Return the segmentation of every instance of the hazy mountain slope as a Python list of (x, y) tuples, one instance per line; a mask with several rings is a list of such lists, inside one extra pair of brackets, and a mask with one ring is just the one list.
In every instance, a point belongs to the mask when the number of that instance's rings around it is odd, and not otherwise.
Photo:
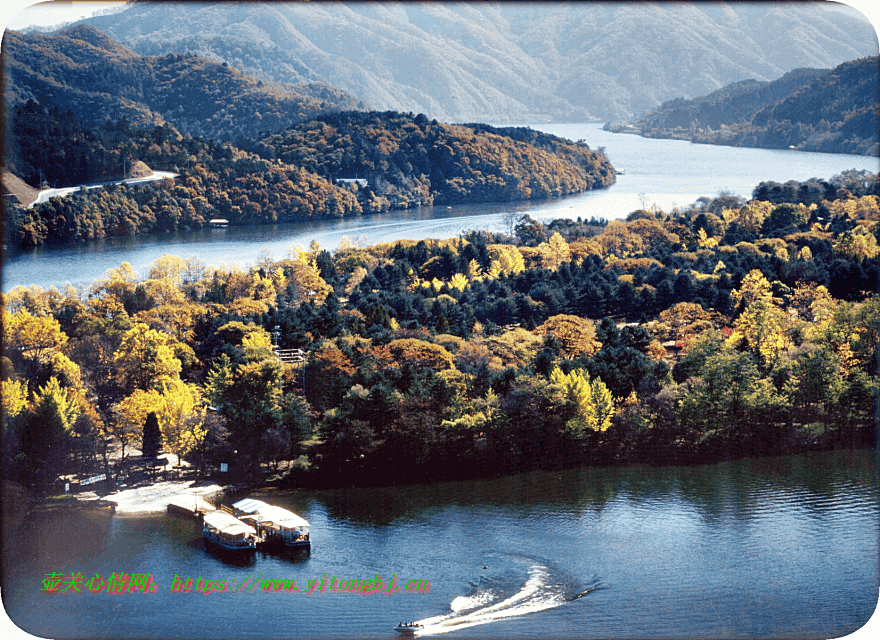
[(650, 129), (673, 129), (677, 127), (688, 128), (695, 126), (717, 128), (750, 121), (758, 111), (774, 105), (829, 72), (823, 69), (800, 69), (788, 73), (778, 80), (770, 81), (746, 80), (734, 83), (707, 95), (691, 99), (679, 98), (664, 102), (660, 107), (643, 115), (634, 125)]
[(362, 108), (366, 106), (352, 96), (322, 83), (287, 85), (268, 83), (247, 76), (226, 64), (190, 55), (142, 56), (90, 26), (79, 25), (64, 30), (55, 35), (8, 33), (4, 41), (4, 69), (7, 81), (5, 98), (8, 106), (34, 99), (41, 104), (73, 111), (76, 118), (89, 122), (115, 121), (124, 116), (134, 124), (172, 123), (183, 133), (222, 139), (231, 139), (278, 130), (328, 111)]
[(483, 3), (166, 3), (139, 3), (117, 14), (92, 18), (87, 21), (143, 54), (190, 52), (220, 60), (261, 79), (291, 82), (322, 80), (345, 90), (377, 108), (419, 112), (447, 121), (499, 121), (613, 119), (655, 107), (669, 98), (701, 95), (743, 79), (772, 80), (797, 67), (831, 68), (845, 61), (877, 54), (877, 38), (870, 23), (829, 7), (826, 3)]
[(843, 63), (832, 70), (803, 69), (791, 72), (774, 82), (744, 81), (692, 100), (679, 99), (666, 102), (657, 109), (630, 123), (608, 126), (612, 129), (639, 133), (648, 137), (675, 138), (718, 144), (775, 148), (795, 147), (802, 150), (875, 155), (878, 150), (878, 129), (880, 125), (880, 56)]

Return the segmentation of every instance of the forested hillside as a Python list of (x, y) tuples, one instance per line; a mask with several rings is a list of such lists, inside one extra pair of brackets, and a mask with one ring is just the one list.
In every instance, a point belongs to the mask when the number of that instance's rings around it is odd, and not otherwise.
[[(880, 302), (880, 188), (877, 175), (850, 172), (832, 179), (758, 186), (751, 202), (730, 196), (702, 200), (682, 211), (633, 211), (626, 220), (561, 220), (545, 225), (524, 216), (515, 227), (515, 238), (478, 231), (460, 238), (359, 247), (345, 238), (332, 253), (316, 245), (291, 248), (286, 258), (266, 257), (253, 267), (210, 265), (165, 255), (141, 278), (125, 263), (84, 291), (18, 287), (3, 296), (3, 464), (11, 479), (50, 485), (62, 473), (123, 472), (133, 449), (141, 449), (146, 423), (158, 424), (164, 449), (208, 470), (229, 461), (232, 477), (254, 483), (270, 476), (300, 486), (424, 481), (589, 463), (683, 463), (875, 443)], [(301, 363), (280, 362), (272, 348), (303, 350)], [(122, 452), (120, 464), (110, 467), (109, 448)]]
[[(484, 125), (447, 125), (409, 114), (366, 112), (345, 112), (312, 120), (255, 141), (240, 140), (240, 146), (183, 136), (171, 125), (136, 128), (125, 120), (96, 127), (77, 121), (72, 114), (31, 101), (12, 109), (10, 170), (34, 185), (42, 181), (63, 186), (120, 178), (123, 168), (139, 160), (154, 170), (166, 170), (181, 174), (173, 181), (87, 190), (26, 209), (6, 203), (8, 243), (26, 247), (52, 242), (79, 242), (96, 238), (200, 227), (215, 217), (226, 218), (232, 225), (298, 221), (313, 218), (350, 216), (424, 204), (469, 201), (502, 201), (555, 197), (609, 185), (615, 181), (615, 172), (605, 156), (582, 143), (574, 143), (526, 129), (497, 130)], [(360, 178), (366, 182), (338, 183), (338, 179)]]
[(828, 3), (717, 2), (695, 3), (653, 2), (496, 2), (251, 2), (236, 4), (139, 2), (116, 14), (91, 18), (86, 21), (142, 54), (192, 53), (221, 61), (265, 81), (304, 82), (323, 81), (349, 92), (377, 109), (421, 113), (442, 121), (512, 123), (625, 119), (678, 96), (695, 97), (745, 79), (773, 80), (796, 68), (831, 68), (843, 62), (878, 53), (877, 35), (868, 20)]
[(326, 116), (276, 135), (263, 138), (250, 149), (266, 158), (276, 158), (288, 164), (306, 167), (320, 174), (337, 178), (365, 178), (371, 185), (383, 187), (397, 199), (407, 202), (434, 202), (438, 204), (465, 202), (484, 202), (550, 198), (607, 186), (615, 181), (615, 172), (603, 153), (591, 150), (585, 143), (574, 143), (554, 136), (520, 128), (497, 129), (487, 125), (448, 125), (430, 121), (422, 114), (414, 118), (410, 115), (348, 112)]
[(695, 142), (768, 148), (794, 148), (807, 151), (877, 155), (880, 124), (880, 58), (875, 56), (845, 63), (829, 71), (806, 69), (794, 71), (773, 82), (745, 81), (731, 85), (706, 96), (691, 100), (679, 99), (669, 101), (633, 122), (606, 126), (610, 130), (638, 133), (647, 137), (686, 139)]
[(348, 94), (323, 83), (284, 84), (251, 78), (224, 63), (188, 54), (153, 56), (139, 55), (92, 27), (81, 25), (65, 29), (56, 35), (6, 33), (4, 40), (5, 97), (7, 108), (31, 100), (72, 113), (80, 121), (95, 124), (124, 119), (135, 125), (172, 123), (182, 134), (228, 140), (276, 131), (328, 111), (365, 108), (364, 104)]

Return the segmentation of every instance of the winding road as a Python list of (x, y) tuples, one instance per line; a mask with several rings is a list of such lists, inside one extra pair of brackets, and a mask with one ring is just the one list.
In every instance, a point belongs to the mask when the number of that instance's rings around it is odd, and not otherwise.
[(162, 180), (167, 178), (174, 179), (180, 174), (164, 171), (154, 171), (151, 176), (114, 181), (68, 187), (41, 190), (36, 200), (29, 204), (27, 208), (31, 208), (38, 204), (44, 203), (54, 197), (63, 197), (71, 194), (83, 188), (90, 189), (101, 188), (112, 185), (126, 184), (127, 185)]

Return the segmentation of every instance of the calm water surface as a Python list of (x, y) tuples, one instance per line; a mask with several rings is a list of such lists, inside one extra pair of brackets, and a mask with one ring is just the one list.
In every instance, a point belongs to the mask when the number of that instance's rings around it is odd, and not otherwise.
[[(446, 635), (450, 638), (750, 638), (841, 637), (858, 629), (873, 614), (878, 598), (878, 521), (880, 514), (876, 465), (871, 451), (786, 456), (691, 467), (581, 469), (523, 474), (497, 479), (388, 488), (278, 493), (263, 498), (294, 510), (312, 522), (312, 552), (294, 557), (259, 553), (249, 562), (236, 564), (205, 550), (197, 523), (169, 515), (130, 517), (70, 513), (28, 518), (6, 541), (7, 580), (2, 594), (10, 617), (32, 634), (50, 637), (179, 638), (395, 638), (392, 628), (399, 620), (417, 620), (426, 625), (424, 636)], [(152, 573), (158, 591), (147, 594), (49, 594), (40, 590), (48, 572), (110, 575), (114, 572)], [(304, 594), (309, 579), (369, 580), (379, 573), (385, 581), (395, 574), (402, 589), (409, 579), (430, 580), (430, 592), (361, 595), (341, 592)], [(251, 593), (170, 593), (175, 576), (242, 582), (261, 578)], [(262, 578), (296, 580), (300, 592), (263, 593)]]
[(256, 263), (263, 252), (276, 259), (285, 257), (290, 246), (317, 240), (322, 247), (334, 249), (344, 235), (367, 244), (404, 239), (449, 238), (473, 229), (505, 230), (504, 216), (511, 211), (527, 213), (538, 219), (590, 217), (620, 218), (637, 209), (655, 204), (666, 210), (694, 203), (700, 196), (714, 196), (723, 190), (747, 197), (762, 180), (804, 180), (814, 177), (827, 179), (847, 169), (880, 170), (877, 157), (698, 145), (683, 141), (645, 139), (632, 135), (603, 132), (600, 124), (530, 125), (570, 139), (583, 139), (594, 148), (603, 147), (616, 170), (624, 172), (610, 188), (552, 201), (445, 207), (429, 207), (356, 218), (199, 231), (99, 241), (75, 248), (43, 248), (8, 256), (3, 275), (3, 290), (8, 290), (17, 285), (62, 286), (66, 284), (90, 284), (126, 260), (140, 273), (146, 274), (150, 264), (167, 252), (179, 256), (196, 256), (208, 265)]

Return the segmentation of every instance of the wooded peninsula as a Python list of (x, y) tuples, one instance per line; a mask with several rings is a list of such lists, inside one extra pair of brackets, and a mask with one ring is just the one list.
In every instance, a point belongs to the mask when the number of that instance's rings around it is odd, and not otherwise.
[(353, 111), (324, 114), (280, 132), (255, 139), (241, 138), (236, 144), (183, 136), (170, 124), (134, 127), (125, 118), (99, 126), (77, 120), (71, 112), (28, 101), (12, 107), (9, 171), (31, 185), (83, 185), (132, 177), (127, 169), (164, 170), (179, 174), (172, 184), (147, 183), (90, 190), (83, 186), (76, 194), (32, 206), (6, 205), (7, 239), (12, 246), (26, 247), (203, 227), (213, 218), (221, 218), (233, 225), (300, 221), (316, 218), (344, 217), (423, 205), (544, 199), (572, 194), (613, 184), (617, 174), (601, 150), (526, 128), (442, 124), (423, 115)]
[[(165, 255), (141, 278), (125, 262), (83, 291), (17, 287), (3, 296), (3, 465), (12, 479), (48, 487), (63, 473), (122, 472), (136, 449), (151, 457), (163, 448), (210, 474), (227, 461), (232, 478), (305, 486), (414, 482), (575, 465), (629, 463), (674, 464), (868, 444), (875, 442), (880, 276), (880, 185), (877, 174), (848, 172), (827, 180), (759, 184), (749, 201), (730, 195), (702, 199), (681, 211), (637, 210), (623, 220), (558, 220), (545, 225), (526, 216), (511, 220), (507, 233), (472, 232), (462, 237), (361, 246), (345, 239), (337, 248), (293, 247), (284, 259), (263, 258), (257, 265), (205, 265), (197, 259)], [(197, 207), (221, 175), (227, 191), (259, 175), (283, 177), (285, 162), (303, 163), (301, 137), (330, 144), (344, 127), (330, 118), (263, 141), (257, 150), (205, 145), (180, 184), (143, 190), (159, 200), (154, 224), (175, 219), (164, 206)], [(499, 134), (473, 129), (460, 131), (406, 118), (401, 128), (413, 141), (432, 134), (454, 145), (478, 145)], [(133, 217), (143, 210), (129, 189), (119, 188), (47, 205), (92, 210), (129, 201)], [(331, 166), (315, 160), (315, 171), (337, 171), (360, 147), (352, 138)], [(167, 128), (156, 128), (156, 147), (192, 151)], [(350, 208), (362, 202), (354, 192), (346, 201), (328, 180), (316, 193)], [(391, 159), (402, 138), (376, 132), (375, 147)], [(230, 210), (246, 215), (257, 210), (228, 193)], [(56, 218), (32, 212), (16, 228)], [(264, 191), (274, 199), (287, 192), (282, 181)], [(238, 165), (259, 165), (260, 172), (232, 175)], [(359, 114), (366, 122), (381, 122), (383, 115)], [(479, 183), (472, 190), (515, 187)], [(412, 194), (425, 184), (400, 185)]]

